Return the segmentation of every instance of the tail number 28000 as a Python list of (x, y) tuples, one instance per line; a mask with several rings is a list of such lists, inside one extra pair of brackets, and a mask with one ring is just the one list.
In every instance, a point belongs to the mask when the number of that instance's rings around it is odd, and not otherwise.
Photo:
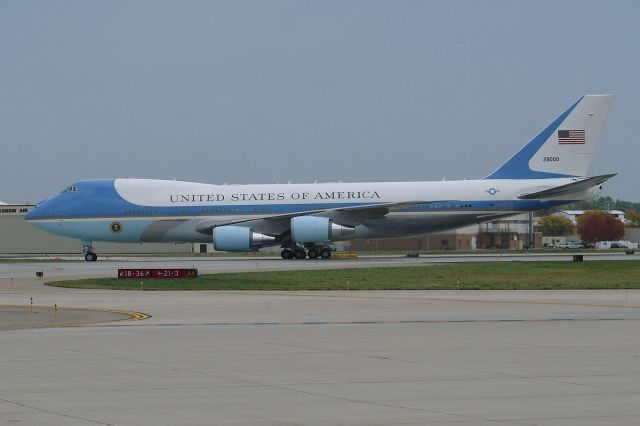
[(543, 157), (543, 162), (556, 162), (560, 161), (560, 157), (546, 156)]

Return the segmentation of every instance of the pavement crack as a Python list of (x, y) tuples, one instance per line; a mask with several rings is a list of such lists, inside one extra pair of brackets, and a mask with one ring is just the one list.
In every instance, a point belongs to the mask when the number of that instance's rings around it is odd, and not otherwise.
[(83, 421), (94, 424), (109, 426), (117, 426), (116, 424), (103, 422), (96, 420), (80, 417), (57, 411), (40, 408), (32, 405), (15, 401), (9, 400), (4, 398), (0, 398), (0, 401), (10, 404), (38, 411), (44, 413), (56, 415), (71, 419)]
[(119, 356), (108, 355), (84, 350), (74, 349), (69, 349), (70, 351), (92, 355), (101, 356), (110, 359), (122, 361), (130, 363), (154, 367), (163, 368), (169, 370), (182, 372), (219, 378), (220, 379), (228, 380), (244, 384), (253, 384), (244, 380), (233, 377), (214, 374), (202, 371), (179, 367), (158, 363), (154, 363), (146, 361), (142, 361)]
[[(405, 406), (397, 404), (370, 401), (344, 397), (317, 392), (306, 391), (285, 386), (262, 384), (262, 386), (279, 390), (283, 390), (307, 395), (348, 402), (396, 409), (413, 411), (414, 412), (426, 412), (434, 414), (444, 415), (462, 419), (472, 420), (476, 421), (480, 420), (485, 421), (490, 421), (498, 423), (506, 423), (506, 422), (499, 420), (450, 412), (426, 408), (420, 408)], [(513, 423), (511, 420), (509, 423)]]

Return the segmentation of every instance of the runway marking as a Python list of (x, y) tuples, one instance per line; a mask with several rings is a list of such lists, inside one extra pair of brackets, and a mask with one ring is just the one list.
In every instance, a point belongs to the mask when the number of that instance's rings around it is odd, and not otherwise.
[[(58, 306), (58, 310), (65, 310), (86, 311), (110, 313), (129, 316), (129, 318), (123, 318), (81, 323), (56, 324), (31, 327), (29, 328), (51, 328), (74, 327), (85, 327), (96, 326), (102, 323), (126, 321), (132, 320), (137, 321), (144, 320), (152, 317), (150, 314), (134, 311), (120, 310), (105, 308), (84, 308), (74, 307)], [(43, 308), (53, 310), (54, 307), (46, 305), (22, 305), (0, 304), (0, 308), (5, 307), (27, 309), (34, 309)]]
[(134, 311), (118, 310), (112, 309), (90, 308), (64, 308), (67, 309), (88, 310), (95, 311), (128, 315), (132, 318), (117, 320), (118, 321), (131, 320), (138, 321), (147, 319), (152, 317), (150, 314)]

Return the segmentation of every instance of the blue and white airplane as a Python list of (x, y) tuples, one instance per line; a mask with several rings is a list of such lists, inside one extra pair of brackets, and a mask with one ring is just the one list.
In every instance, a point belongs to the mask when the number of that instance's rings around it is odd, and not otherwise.
[(483, 179), (456, 181), (231, 185), (218, 185), (167, 180), (123, 179), (87, 180), (74, 183), (57, 195), (39, 203), (25, 218), (38, 228), (52, 233), (81, 240), (86, 261), (95, 261), (97, 256), (92, 247), (92, 241), (131, 242), (213, 242), (216, 251), (252, 251), (268, 246), (281, 246), (283, 259), (326, 258), (331, 256), (331, 242), (362, 238), (370, 239), (417, 236), (493, 220), (524, 212), (548, 208), (592, 197), (602, 189), (600, 185), (615, 174), (587, 177), (587, 172), (606, 120), (614, 101), (614, 95), (588, 95), (579, 99), (498, 169)]

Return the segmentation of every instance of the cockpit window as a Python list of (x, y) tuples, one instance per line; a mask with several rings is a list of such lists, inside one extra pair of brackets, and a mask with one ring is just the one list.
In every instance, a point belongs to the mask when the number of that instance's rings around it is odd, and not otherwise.
[(66, 187), (63, 191), (64, 192), (77, 192), (77, 187), (75, 186), (70, 186)]

